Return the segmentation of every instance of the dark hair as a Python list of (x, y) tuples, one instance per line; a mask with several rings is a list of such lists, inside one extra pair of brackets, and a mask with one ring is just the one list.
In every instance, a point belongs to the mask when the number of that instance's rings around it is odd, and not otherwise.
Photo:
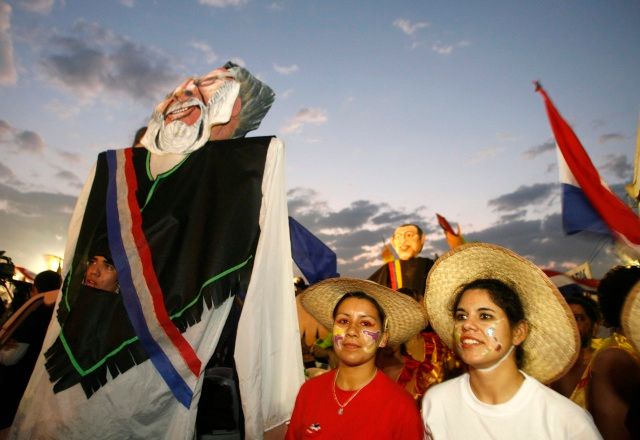
[[(465, 292), (473, 289), (481, 289), (487, 291), (492, 301), (505, 312), (512, 328), (517, 324), (526, 319), (523, 305), (517, 292), (511, 287), (502, 281), (495, 279), (487, 278), (489, 279), (477, 279), (470, 282), (459, 287), (453, 302), (451, 312), (454, 314)], [(524, 359), (524, 350), (521, 344), (515, 347), (516, 363), (520, 369)]]
[(588, 297), (581, 295), (574, 295), (566, 298), (566, 303), (571, 304), (580, 305), (584, 310), (588, 317), (592, 322), (594, 324), (598, 322), (601, 318), (601, 316), (598, 304), (592, 299)]
[(395, 228), (394, 230), (403, 227), (412, 226), (416, 228), (418, 233), (419, 237), (422, 237), (423, 235), (423, 231), (417, 224), (409, 223), (405, 223), (407, 224), (403, 224)]
[(140, 142), (142, 138), (146, 132), (147, 128), (147, 126), (143, 126), (138, 129), (137, 130), (134, 136), (134, 138), (132, 142), (131, 147), (135, 147), (140, 144)]
[(50, 270), (46, 270), (37, 274), (34, 279), (34, 287), (38, 293), (46, 292), (59, 289), (62, 284), (62, 278), (60, 274), (54, 271)]
[(597, 290), (599, 298), (600, 307), (603, 317), (608, 325), (615, 328), (620, 327), (620, 316), (625, 300), (633, 286), (640, 280), (640, 267), (636, 266), (616, 266), (607, 272), (601, 280)]
[(235, 80), (239, 83), (240, 87), (238, 95), (241, 101), (241, 108), (238, 117), (238, 124), (231, 137), (234, 138), (244, 137), (248, 132), (258, 128), (262, 120), (275, 100), (275, 94), (271, 88), (259, 80), (244, 68), (230, 61), (224, 65), (224, 68), (234, 70)]
[(344, 294), (342, 298), (337, 302), (333, 310), (332, 315), (334, 321), (339, 307), (346, 299), (353, 298), (362, 299), (367, 300), (374, 305), (379, 315), (381, 328), (383, 328), (386, 317), (384, 311), (377, 301), (372, 297), (364, 292), (360, 291), (351, 291)]

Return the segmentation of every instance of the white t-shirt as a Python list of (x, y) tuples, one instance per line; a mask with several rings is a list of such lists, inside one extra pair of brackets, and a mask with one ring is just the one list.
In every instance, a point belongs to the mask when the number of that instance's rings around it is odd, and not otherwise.
[(434, 440), (480, 439), (586, 439), (602, 439), (589, 413), (568, 399), (542, 384), (523, 372), (525, 379), (517, 393), (508, 402), (493, 405), (482, 402), (475, 396), (470, 386), (468, 373), (444, 382), (429, 389), (423, 398), (422, 407), (423, 419)]

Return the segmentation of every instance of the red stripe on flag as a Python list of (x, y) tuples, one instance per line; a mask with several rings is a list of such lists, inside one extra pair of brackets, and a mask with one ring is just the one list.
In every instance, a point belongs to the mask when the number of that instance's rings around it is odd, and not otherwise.
[(200, 375), (201, 362), (193, 349), (170, 319), (165, 307), (162, 293), (152, 261), (150, 250), (142, 229), (141, 213), (136, 199), (137, 179), (133, 165), (132, 156), (133, 149), (125, 149), (125, 174), (129, 191), (127, 196), (132, 219), (132, 233), (142, 264), (144, 276), (151, 294), (154, 311), (158, 322), (181, 355), (190, 369), (196, 377)]
[(449, 223), (446, 219), (446, 218), (436, 213), (436, 215), (438, 222), (440, 226), (444, 231), (449, 233), (455, 236), (457, 235)]
[(541, 85), (537, 82), (535, 90), (542, 95), (550, 123), (558, 146), (571, 172), (589, 201), (600, 216), (613, 232), (620, 236), (630, 245), (640, 246), (640, 218), (607, 188), (602, 184), (601, 179), (597, 171), (576, 135), (557, 110)]
[(391, 289), (395, 290), (398, 288), (394, 261), (392, 261), (388, 263), (390, 281), (391, 283)]

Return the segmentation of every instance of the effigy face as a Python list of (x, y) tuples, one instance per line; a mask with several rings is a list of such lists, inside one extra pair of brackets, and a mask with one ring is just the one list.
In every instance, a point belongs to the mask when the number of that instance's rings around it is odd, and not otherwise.
[(420, 234), (415, 226), (411, 225), (407, 225), (405, 226), (401, 226), (395, 229), (392, 239), (392, 244), (400, 260), (408, 260), (417, 257), (422, 250), (424, 244), (425, 238), (424, 234)]
[(156, 106), (142, 142), (151, 152), (162, 154), (186, 154), (196, 150), (204, 145), (210, 139), (212, 127), (229, 123), (238, 98), (240, 87), (233, 70), (222, 67), (216, 69), (201, 77), (187, 79), (175, 89), (161, 102)]

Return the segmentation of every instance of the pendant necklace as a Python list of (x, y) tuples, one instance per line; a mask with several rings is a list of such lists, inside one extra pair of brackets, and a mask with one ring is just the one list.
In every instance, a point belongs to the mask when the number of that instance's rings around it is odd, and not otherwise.
[(333, 395), (334, 399), (338, 406), (338, 415), (342, 415), (346, 406), (358, 395), (360, 391), (366, 387), (375, 377), (377, 373), (377, 369), (378, 368), (374, 369), (374, 373), (370, 379), (363, 385), (357, 390), (355, 392), (344, 404), (341, 404), (337, 397), (336, 391), (337, 383), (337, 378), (340, 370), (338, 370), (334, 378), (333, 389), (332, 387)]

